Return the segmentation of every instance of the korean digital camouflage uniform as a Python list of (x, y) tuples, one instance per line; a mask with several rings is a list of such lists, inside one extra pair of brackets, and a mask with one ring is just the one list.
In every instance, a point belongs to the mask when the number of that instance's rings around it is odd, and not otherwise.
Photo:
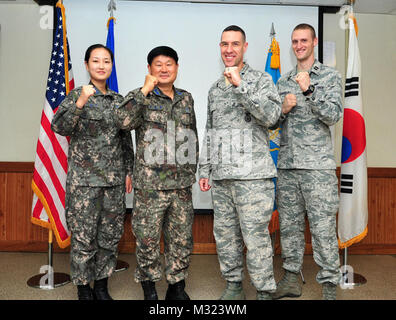
[(122, 102), (122, 96), (111, 90), (107, 89), (107, 93), (103, 95), (97, 88), (95, 94), (89, 98), (87, 103), (82, 109), (78, 109), (75, 103), (80, 96), (82, 87), (78, 87), (70, 92), (60, 105), (52, 121), (51, 129), (62, 136), (70, 136), (70, 141), (68, 155), (68, 167), (65, 205), (67, 225), (71, 233), (71, 277), (74, 284), (79, 285), (85, 285), (91, 281), (109, 277), (116, 267), (117, 253), (117, 246), (123, 233), (125, 206), (125, 179), (127, 174), (131, 176), (133, 168), (133, 146), (130, 132), (120, 130), (116, 125), (114, 119), (114, 106)]
[(335, 162), (331, 135), (329, 127), (335, 124), (342, 116), (342, 86), (340, 74), (334, 69), (321, 64), (316, 59), (309, 72), (311, 82), (315, 87), (314, 92), (308, 96), (304, 96), (295, 78), (297, 74), (297, 68), (284, 75), (277, 83), (277, 88), (282, 101), (289, 92), (297, 96), (297, 105), (286, 115), (281, 115), (280, 122), (282, 129), (278, 160), (277, 205), (279, 213), (282, 256), (284, 260), (283, 268), (291, 272), (297, 273), (301, 270), (305, 246), (305, 213), (307, 213), (312, 237), (312, 244), (314, 259), (321, 269), (318, 273), (316, 278), (319, 283), (330, 282), (337, 285), (340, 279), (338, 245), (336, 234), (336, 214), (339, 202)]
[(212, 194), (214, 213), (214, 233), (221, 272), (224, 278), (229, 282), (241, 282), (243, 278), (243, 256), (244, 242), (247, 248), (246, 261), (251, 281), (258, 291), (273, 292), (276, 288), (273, 274), (272, 247), (268, 229), (268, 225), (271, 218), (274, 200), (274, 185), (271, 179), (277, 175), (276, 169), (269, 150), (268, 128), (276, 124), (281, 112), (280, 100), (271, 77), (266, 73), (254, 70), (246, 63), (240, 72), (241, 82), (238, 87), (225, 83), (224, 76), (215, 82), (209, 90), (206, 132), (199, 169), (200, 178), (212, 178)]
[(193, 244), (192, 233), (193, 216), (192, 195), (192, 186), (196, 180), (196, 168), (198, 160), (198, 148), (196, 122), (193, 99), (190, 93), (181, 89), (174, 88), (174, 100), (162, 93), (157, 86), (145, 97), (139, 88), (128, 93), (123, 102), (116, 110), (119, 126), (124, 129), (135, 129), (136, 137), (136, 157), (133, 175), (134, 195), (132, 226), (132, 230), (136, 238), (136, 247), (137, 267), (135, 271), (135, 282), (149, 281), (159, 281), (162, 277), (162, 270), (160, 256), (160, 241), (162, 229), (164, 237), (165, 274), (168, 283), (173, 284), (186, 278)]

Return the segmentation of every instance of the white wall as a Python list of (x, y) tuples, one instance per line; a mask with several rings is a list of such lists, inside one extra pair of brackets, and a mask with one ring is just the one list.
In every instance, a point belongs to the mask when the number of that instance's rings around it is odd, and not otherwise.
[(35, 4), (4, 4), (0, 3), (0, 22), (1, 26), (0, 35), (0, 161), (34, 161), (40, 121), (43, 104), (49, 65), (49, 60), (52, 43), (52, 30), (40, 28), (40, 19), (44, 16), (40, 12), (39, 6)]

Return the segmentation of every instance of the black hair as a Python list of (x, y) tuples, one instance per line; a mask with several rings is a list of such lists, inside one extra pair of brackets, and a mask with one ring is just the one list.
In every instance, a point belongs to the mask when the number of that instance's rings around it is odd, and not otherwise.
[(178, 57), (177, 52), (173, 49), (167, 46), (159, 46), (155, 48), (154, 48), (148, 53), (147, 60), (147, 61), (150, 66), (155, 57), (161, 55), (169, 57), (175, 60), (176, 64), (178, 64)]
[(246, 41), (246, 35), (243, 29), (236, 25), (231, 25), (227, 27), (223, 30), (222, 34), (223, 33), (229, 31), (233, 31), (240, 32), (242, 33), (244, 42)]
[(316, 34), (315, 30), (311, 25), (304, 23), (298, 25), (293, 29), (293, 33), (296, 30), (307, 30), (307, 29), (311, 30), (311, 34), (313, 39), (316, 38)]
[(102, 48), (108, 51), (109, 55), (110, 53), (112, 63), (114, 63), (114, 55), (111, 49), (101, 44), (95, 44), (88, 47), (88, 48), (85, 53), (85, 57), (84, 60), (87, 64), (88, 62), (90, 57), (93, 50), (98, 48)]

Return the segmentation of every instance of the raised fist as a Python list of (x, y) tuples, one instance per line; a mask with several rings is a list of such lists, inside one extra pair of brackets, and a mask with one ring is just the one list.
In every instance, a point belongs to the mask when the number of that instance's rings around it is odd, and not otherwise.
[(82, 87), (82, 88), (80, 96), (77, 101), (76, 104), (77, 107), (81, 109), (82, 109), (87, 102), (90, 96), (94, 95), (96, 91), (93, 85), (86, 85)]
[(146, 96), (147, 96), (147, 94), (153, 90), (158, 83), (158, 79), (156, 77), (149, 74), (147, 74), (145, 78), (145, 82), (142, 88), (141, 89), (142, 93)]
[(304, 71), (305, 72), (299, 72), (296, 77), (295, 79), (297, 83), (298, 83), (300, 87), (302, 92), (303, 92), (307, 91), (310, 84), (310, 77), (308, 72)]
[(230, 83), (238, 87), (240, 83), (241, 79), (239, 72), (237, 67), (226, 67), (224, 73), (226, 84)]

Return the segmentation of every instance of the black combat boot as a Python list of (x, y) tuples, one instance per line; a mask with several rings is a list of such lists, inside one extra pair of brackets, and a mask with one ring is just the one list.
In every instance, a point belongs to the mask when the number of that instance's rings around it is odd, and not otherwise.
[(93, 292), (96, 299), (97, 300), (113, 300), (111, 296), (109, 295), (108, 291), (108, 287), (107, 282), (108, 284), (108, 278), (102, 278), (104, 279), (96, 280), (94, 282), (94, 287)]
[(166, 294), (165, 300), (190, 300), (190, 298), (186, 292), (184, 291), (185, 285), (185, 281), (183, 280), (180, 281), (174, 284), (169, 284)]
[(142, 281), (141, 284), (142, 287), (144, 292), (144, 300), (158, 300), (158, 298), (155, 286), (155, 282), (147, 280), (146, 281)]
[(78, 300), (94, 300), (94, 298), (92, 290), (89, 284), (85, 285), (77, 285), (78, 293)]

